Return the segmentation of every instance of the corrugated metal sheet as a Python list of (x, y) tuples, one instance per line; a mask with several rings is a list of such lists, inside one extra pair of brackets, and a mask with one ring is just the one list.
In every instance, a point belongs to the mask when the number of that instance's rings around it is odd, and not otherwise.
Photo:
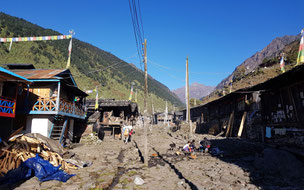
[(57, 75), (65, 71), (67, 69), (37, 69), (35, 70), (10, 70), (13, 72), (28, 79), (56, 79), (58, 77)]
[(31, 82), (29, 81), (24, 77), (21, 75), (19, 75), (15, 73), (1, 67), (0, 66), (0, 71), (1, 75), (0, 80), (9, 81), (17, 81), (22, 82), (28, 84)]

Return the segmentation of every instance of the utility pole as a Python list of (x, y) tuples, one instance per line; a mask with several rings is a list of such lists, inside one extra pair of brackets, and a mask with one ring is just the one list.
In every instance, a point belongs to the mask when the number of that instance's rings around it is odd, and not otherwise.
[(186, 121), (190, 126), (190, 137), (192, 137), (192, 126), (190, 120), (191, 119), (190, 116), (190, 105), (189, 90), (189, 77), (188, 62), (188, 57), (187, 55), (186, 64), (186, 106), (187, 104), (186, 113)]
[(144, 165), (147, 166), (148, 166), (148, 147), (147, 126), (148, 128), (147, 121), (147, 106), (148, 88), (148, 82), (147, 65), (147, 41), (145, 38), (144, 43), (144, 61), (145, 67), (144, 65), (145, 75), (145, 79), (144, 102)]
[(153, 95), (151, 94), (152, 108), (152, 124), (155, 124), (154, 119), (154, 106), (153, 99)]
[(168, 116), (168, 109), (167, 100), (166, 102), (165, 115), (165, 125), (166, 123), (169, 127)]

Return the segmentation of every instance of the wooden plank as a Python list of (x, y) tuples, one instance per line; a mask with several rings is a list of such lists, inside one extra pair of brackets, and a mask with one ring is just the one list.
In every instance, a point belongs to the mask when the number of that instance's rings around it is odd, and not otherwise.
[(231, 128), (231, 124), (234, 117), (234, 111), (232, 111), (229, 118), (228, 125), (226, 132), (225, 137), (228, 137), (230, 133)]
[(19, 167), (21, 163), (21, 159), (18, 158), (16, 164), (16, 168), (18, 168)]
[(1, 169), (3, 166), (5, 161), (6, 155), (5, 156), (1, 161), (0, 166)]
[(288, 94), (291, 101), (293, 105), (294, 109), (297, 122), (299, 122), (300, 121), (298, 115), (297, 109), (293, 95), (292, 91), (291, 93), (291, 88), (288, 88)]
[(6, 168), (7, 163), (9, 156), (10, 153), (7, 153), (5, 158), (3, 159), (3, 163), (2, 168)]
[(9, 163), (8, 170), (16, 169), (15, 168), (15, 161), (12, 159)]
[(224, 131), (220, 132), (220, 133), (216, 135), (216, 137), (220, 136), (224, 134)]
[(21, 136), (23, 137), (20, 139), (25, 140), (29, 143), (36, 144), (40, 144), (40, 141), (36, 139), (29, 137), (25, 136)]
[(246, 110), (243, 114), (241, 122), (238, 133), (238, 135), (236, 136), (241, 137), (242, 134), (245, 121), (246, 119), (247, 114)]
[(231, 125), (231, 129), (229, 135), (231, 138), (232, 134), (232, 133), (234, 125), (234, 120), (235, 116), (234, 113), (232, 118)]
[(53, 154), (51, 154), (52, 160), (53, 158), (54, 166), (58, 166), (58, 164), (59, 166), (58, 161), (55, 155)]
[(29, 151), (30, 151), (30, 147), (27, 141), (26, 142), (26, 139), (20, 143), (24, 143), (26, 147), (26, 150)]
[(8, 171), (6, 168), (2, 168), (1, 171), (2, 172), (6, 174)]
[[(9, 144), (11, 145), (6, 145), (5, 147), (0, 150), (4, 151), (7, 150), (13, 146), (13, 144)], [(4, 141), (3, 140), (3, 142), (4, 142)]]
[(0, 157), (2, 157), (5, 153), (3, 150), (0, 154)]
[(7, 139), (9, 139), (14, 136), (21, 132), (23, 130), (23, 126), (21, 127), (11, 134)]

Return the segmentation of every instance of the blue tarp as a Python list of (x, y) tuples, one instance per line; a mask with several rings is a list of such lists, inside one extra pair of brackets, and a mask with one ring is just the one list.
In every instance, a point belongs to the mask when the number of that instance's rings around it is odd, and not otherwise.
[(22, 163), (21, 163), (20, 167), (14, 170), (9, 171), (3, 178), (0, 178), (0, 184), (11, 184), (16, 183), (22, 180), (26, 180), (30, 178), (35, 175), (39, 180), (40, 181), (58, 180), (59, 181), (65, 182), (70, 178), (76, 174), (68, 174), (64, 172), (65, 171), (59, 169), (60, 167), (61, 166), (55, 167), (49, 163), (49, 161), (44, 160), (37, 154), (36, 153), (36, 157), (31, 158)]

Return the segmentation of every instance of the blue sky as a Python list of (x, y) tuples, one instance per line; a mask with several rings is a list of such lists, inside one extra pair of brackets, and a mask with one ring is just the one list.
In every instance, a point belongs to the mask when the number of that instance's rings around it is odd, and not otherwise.
[[(197, 82), (207, 85), (216, 85), (246, 59), (269, 44), (274, 38), (286, 35), (297, 35), (304, 26), (304, 0), (256, 0), (252, 1), (236, 0), (227, 1), (223, 0), (214, 1), (200, 0), (140, 0), (144, 30), (148, 43), (148, 73), (153, 77), (172, 89), (178, 88), (184, 85), (186, 56), (189, 56), (190, 83)], [(1, 1), (1, 11), (11, 15), (23, 18), (35, 24), (67, 34), (70, 29), (74, 29), (76, 33), (75, 37), (107, 51), (128, 62), (133, 63), (140, 68), (129, 10), (128, 0), (64, 1), (54, 0), (47, 3), (41, 1), (30, 1), (19, 0), (15, 1)]]

